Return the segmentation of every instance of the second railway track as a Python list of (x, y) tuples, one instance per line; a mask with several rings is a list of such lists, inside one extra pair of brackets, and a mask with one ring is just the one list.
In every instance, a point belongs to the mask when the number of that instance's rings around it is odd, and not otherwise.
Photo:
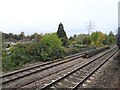
[(52, 82), (48, 84), (44, 84), (46, 85), (37, 89), (47, 90), (45, 89), (56, 88), (71, 88), (72, 90), (77, 89), (81, 85), (94, 73), (106, 62), (118, 51), (117, 48), (113, 48), (115, 49), (110, 50), (104, 54), (100, 56), (100, 57), (93, 60), (81, 66), (76, 68), (77, 69), (70, 71), (72, 72), (67, 72), (69, 73), (65, 74), (57, 79), (56, 80), (52, 80)]

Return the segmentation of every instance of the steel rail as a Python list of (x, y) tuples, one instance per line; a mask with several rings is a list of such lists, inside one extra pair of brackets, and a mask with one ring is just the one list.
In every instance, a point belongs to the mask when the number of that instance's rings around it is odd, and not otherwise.
[[(11, 79), (9, 79), (5, 81), (2, 81), (2, 84), (6, 84), (6, 83), (25, 77), (25, 76), (28, 76), (35, 73), (34, 73), (41, 72), (41, 71), (60, 65), (60, 64), (66, 63), (76, 59), (82, 57), (83, 53), (79, 54), (77, 56), (73, 56), (73, 58), (71, 58), (70, 57), (68, 58), (68, 57), (63, 61), (60, 60), (61, 62), (55, 61), (54, 63), (55, 63), (54, 65), (51, 66), (48, 66), (38, 70), (35, 70), (36, 71), (30, 72), (31, 73), (23, 74), (24, 75), (18, 76), (18, 77), (15, 77)], [(33, 69), (41, 66), (47, 65), (52, 63), (53, 64), (53, 62), (48, 62), (48, 63), (42, 64), (39, 66), (38, 65), (35, 67), (34, 65), (33, 67), (27, 69), (25, 69), (23, 71), (20, 70), (20, 72), (10, 73), (9, 75), (6, 75), (6, 77), (10, 75), (13, 75), (18, 73), (23, 72), (28, 70)], [(69, 59), (69, 60), (66, 60), (66, 59)], [(56, 62), (58, 62), (57, 65)], [(70, 58), (70, 59), (69, 58)]]
[(54, 84), (59, 81), (65, 78), (75, 72), (79, 70), (80, 69), (81, 69), (86, 66), (100, 58), (104, 56), (108, 53), (115, 49), (116, 49), (116, 47), (108, 51), (94, 59), (90, 61), (79, 67), (72, 71), (67, 74), (66, 74), (58, 79), (57, 79), (52, 82), (48, 84), (47, 84), (40, 89), (40, 88), (37, 90), (41, 89), (39, 90), (46, 90), (46, 89)]
[(110, 58), (114, 55), (115, 55), (118, 50), (116, 50), (113, 54), (108, 57), (106, 58), (108, 59), (106, 59), (99, 65), (93, 70), (91, 71), (93, 72), (91, 72), (84, 78), (77, 84), (71, 89), (74, 90), (76, 89), (81, 85), (91, 76), (100, 68), (108, 61), (109, 61)]
[(73, 55), (67, 56), (63, 58), (54, 60), (55, 61), (51, 61), (47, 62), (37, 65), (26, 68), (25, 68), (11, 72), (7, 73), (3, 75), (0, 75), (0, 79), (1, 78), (12, 75), (18, 73), (29, 70), (35, 68), (46, 65), (56, 62), (66, 59), (77, 56), (83, 54), (83, 51), (82, 53), (78, 53)]

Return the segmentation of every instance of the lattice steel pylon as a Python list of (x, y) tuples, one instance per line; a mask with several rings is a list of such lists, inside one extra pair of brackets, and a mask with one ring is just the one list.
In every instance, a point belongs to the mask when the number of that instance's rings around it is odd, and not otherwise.
[(88, 33), (89, 35), (92, 34), (93, 28), (94, 30), (94, 25), (91, 23), (94, 23), (90, 21), (92, 20), (89, 20), (88, 27)]

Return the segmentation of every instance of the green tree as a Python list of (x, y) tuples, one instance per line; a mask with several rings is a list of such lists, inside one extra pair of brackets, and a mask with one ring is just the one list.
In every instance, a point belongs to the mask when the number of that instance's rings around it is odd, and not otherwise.
[(116, 43), (115, 42), (116, 37), (115, 36), (111, 30), (108, 36), (108, 39), (109, 45)]
[(61, 41), (55, 33), (51, 34), (45, 34), (42, 38), (40, 44), (39, 51), (42, 53), (40, 53), (42, 58), (44, 61), (51, 60), (53, 59), (54, 61), (54, 59), (62, 57), (64, 50), (62, 46), (62, 45)]
[(19, 39), (23, 39), (25, 36), (24, 32), (22, 32), (18, 35)]
[(69, 39), (69, 44), (73, 44), (72, 43), (74, 40), (72, 36), (70, 36)]
[(14, 37), (13, 33), (9, 33), (8, 36), (9, 34), (9, 38), (13, 38)]
[(87, 36), (84, 34), (79, 34), (75, 39), (75, 43), (79, 44), (83, 44), (83, 39)]
[(3, 70), (9, 70), (16, 69), (16, 67), (18, 67), (24, 63), (26, 61), (25, 54), (24, 46), (23, 45), (19, 45), (19, 46), (12, 47), (11, 50), (11, 54), (6, 56), (7, 57), (3, 57), (2, 64), (3, 64), (2, 67), (3, 65)]
[(83, 45), (90, 45), (91, 42), (90, 37), (91, 36), (87, 35), (82, 39)]
[(105, 35), (101, 32), (93, 32), (91, 36), (91, 44), (94, 45), (99, 46), (103, 45), (105, 39)]
[(68, 45), (68, 39), (65, 31), (64, 30), (63, 24), (61, 22), (58, 27), (58, 29), (57, 34), (60, 39), (61, 37), (61, 40), (64, 46)]
[(109, 38), (107, 34), (105, 34), (105, 39), (103, 41), (103, 45), (108, 45), (109, 43)]

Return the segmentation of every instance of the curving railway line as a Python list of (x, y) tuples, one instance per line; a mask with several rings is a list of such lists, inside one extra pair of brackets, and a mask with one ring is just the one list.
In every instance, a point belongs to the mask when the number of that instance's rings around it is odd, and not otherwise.
[(56, 80), (52, 80), (52, 82), (48, 84), (44, 84), (46, 85), (41, 88), (39, 88), (37, 89), (46, 90), (50, 88), (72, 88), (70, 89), (74, 90), (78, 88), (82, 85), (83, 85), (84, 82), (89, 78), (99, 69), (108, 61), (109, 61), (109, 60), (118, 50), (119, 49), (115, 48), (111, 50), (110, 50), (99, 57), (92, 60), (93, 61), (88, 62), (85, 64), (81, 66), (76, 68), (77, 69), (70, 71), (72, 72), (67, 72), (69, 73), (65, 74), (57, 79)]
[[(1, 79), (2, 77), (2, 87), (5, 88), (20, 88), (28, 85), (33, 83), (38, 80), (45, 78), (49, 76), (57, 73), (58, 72), (65, 70), (74, 66), (75, 67), (76, 65), (76, 68), (66, 74), (64, 74), (51, 82), (37, 89), (46, 89), (44, 90), (51, 88), (69, 88), (73, 89), (78, 87), (79, 86), (88, 78), (97, 70), (106, 62), (110, 59), (109, 58), (113, 56), (117, 51), (117, 47), (113, 48), (115, 49), (110, 49), (109, 51), (105, 51), (104, 54), (102, 54), (97, 57), (96, 57), (92, 60), (86, 62), (85, 64), (77, 66), (79, 63), (83, 62), (83, 60), (79, 58), (86, 54), (84, 52), (80, 53), (69, 56), (66, 57), (62, 59), (58, 59), (54, 61), (51, 61), (38, 65), (23, 69), (18, 70), (13, 72), (8, 73), (1, 76), (0, 77)], [(39, 73), (39, 75), (36, 74)], [(63, 65), (64, 63), (64, 67)], [(81, 79), (78, 79), (79, 78)]]

